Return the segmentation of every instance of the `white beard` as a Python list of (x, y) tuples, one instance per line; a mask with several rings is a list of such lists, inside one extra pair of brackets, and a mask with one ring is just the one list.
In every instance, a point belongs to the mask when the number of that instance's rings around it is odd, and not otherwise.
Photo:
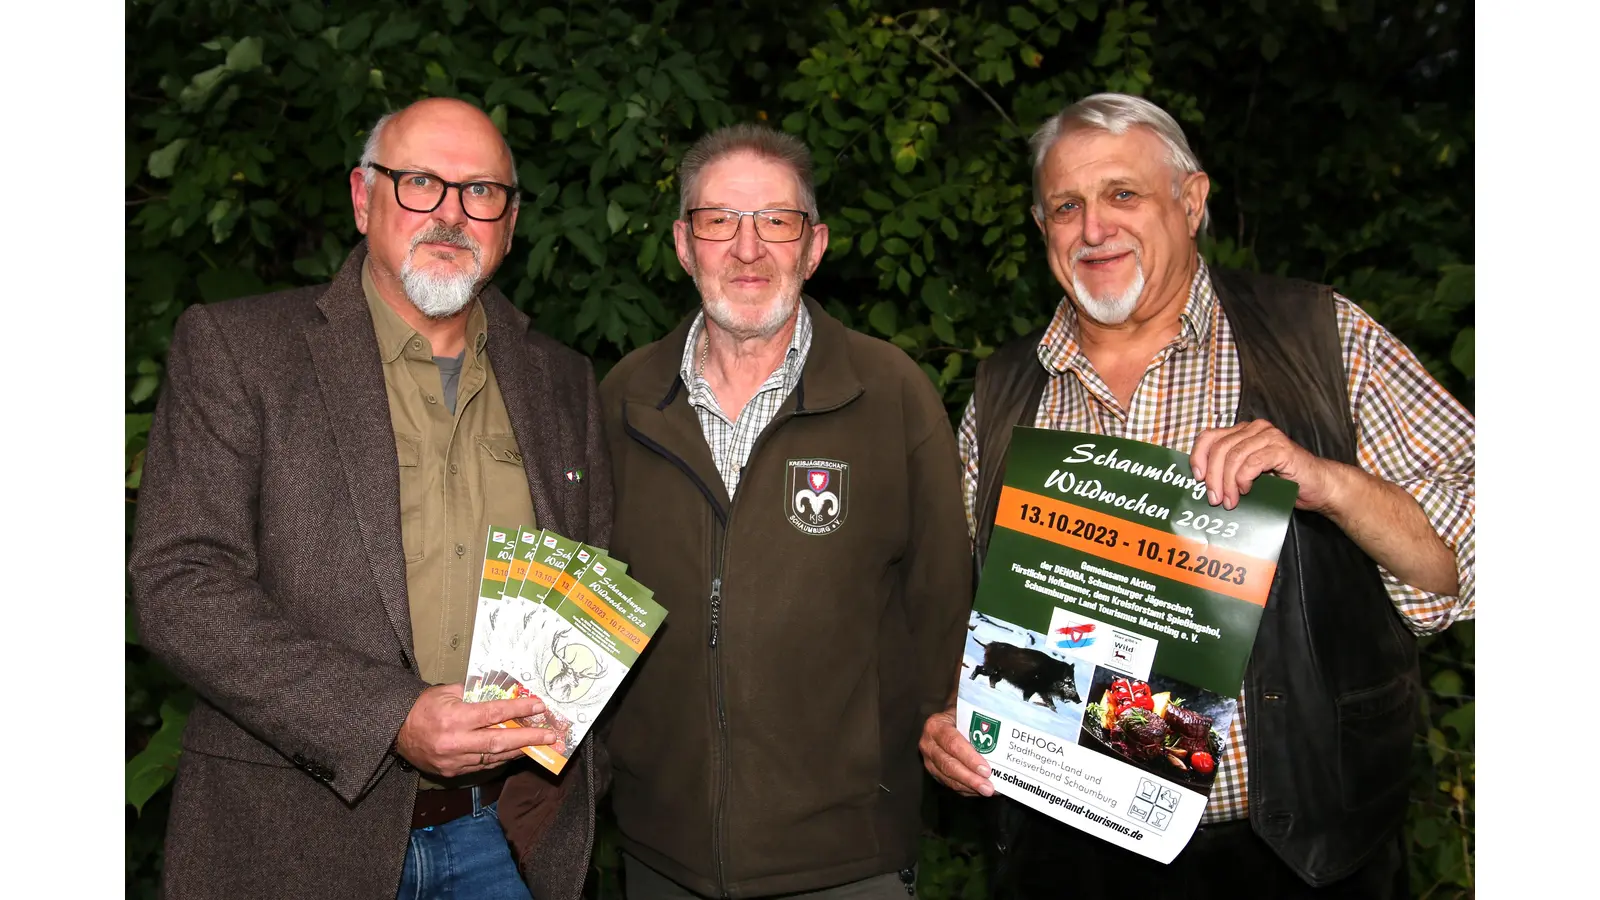
[[(476, 295), (482, 268), (480, 250), (476, 242), (470, 237), (440, 229), (431, 229), (412, 239), (411, 250), (401, 268), (400, 276), (403, 288), (408, 298), (419, 311), (430, 318), (447, 318), (461, 311)], [(473, 264), (471, 271), (438, 276), (412, 267), (417, 245), (426, 241), (451, 242), (459, 241), (460, 248), (472, 254)]]
[[(766, 307), (758, 311), (754, 321), (749, 321), (749, 312), (731, 303), (721, 291), (719, 281), (714, 278), (703, 278), (699, 270), (692, 278), (702, 298), (705, 315), (722, 330), (737, 340), (768, 339), (778, 333), (794, 314), (800, 301), (803, 281), (798, 270), (792, 273), (779, 273), (780, 281), (774, 294)], [(803, 267), (807, 254), (802, 251), (797, 265)]]
[(1077, 258), (1073, 262), (1073, 280), (1074, 296), (1085, 314), (1098, 323), (1109, 326), (1119, 325), (1129, 318), (1137, 305), (1145, 285), (1145, 278), (1142, 266), (1142, 258), (1138, 250), (1133, 249), (1136, 271), (1134, 279), (1120, 295), (1108, 297), (1095, 297), (1077, 274)]
[(461, 311), (474, 298), (476, 291), (476, 271), (448, 276), (438, 277), (411, 268), (409, 262), (402, 269), (401, 276), (402, 284), (407, 297), (417, 309), (430, 318), (447, 318)]

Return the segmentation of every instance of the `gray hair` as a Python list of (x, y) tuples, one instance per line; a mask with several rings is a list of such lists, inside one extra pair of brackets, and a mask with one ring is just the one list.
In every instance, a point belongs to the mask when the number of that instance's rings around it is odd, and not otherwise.
[[(1099, 93), (1084, 98), (1066, 107), (1039, 127), (1030, 140), (1033, 177), (1034, 213), (1042, 218), (1045, 214), (1039, 179), (1046, 156), (1058, 141), (1076, 132), (1089, 129), (1120, 135), (1135, 126), (1143, 126), (1155, 133), (1167, 147), (1167, 163), (1173, 171), (1173, 197), (1180, 197), (1183, 177), (1203, 170), (1174, 117), (1153, 103), (1138, 96), (1115, 93)], [(1209, 203), (1202, 208), (1201, 231), (1205, 230), (1210, 222)]]
[[(384, 129), (400, 112), (394, 111), (385, 114), (378, 119), (370, 129), (359, 160), (359, 166), (363, 171), (364, 182), (369, 191), (374, 184), (377, 172), (370, 166), (375, 162)], [(519, 188), (519, 180), (515, 159), (508, 142), (502, 134), (502, 142), (511, 165), (511, 179), (513, 188)], [(519, 205), (520, 195), (513, 193), (513, 205)]]
[(800, 191), (800, 201), (812, 224), (816, 225), (819, 216), (815, 193), (812, 156), (806, 145), (797, 137), (765, 126), (750, 124), (737, 124), (716, 129), (697, 140), (682, 157), (679, 165), (680, 219), (685, 217), (703, 170), (713, 163), (737, 153), (748, 153), (784, 164), (794, 172)]

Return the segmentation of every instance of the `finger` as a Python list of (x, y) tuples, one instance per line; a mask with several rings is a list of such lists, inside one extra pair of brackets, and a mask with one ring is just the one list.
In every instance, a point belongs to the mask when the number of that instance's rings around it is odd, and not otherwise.
[(1240, 495), (1249, 493), (1254, 481), (1264, 473), (1281, 469), (1283, 465), (1273, 465), (1271, 447), (1250, 454), (1242, 460), (1235, 475), (1235, 481)]
[(487, 701), (466, 705), (469, 711), (466, 722), (469, 727), (482, 727), (497, 724), (519, 718), (528, 717), (544, 712), (546, 708), (544, 703), (535, 697)]
[(933, 736), (938, 750), (932, 755), (940, 770), (951, 780), (975, 792), (986, 795), (994, 791), (988, 781), (992, 771), (982, 755), (978, 753), (969, 740), (951, 725), (941, 730)]
[(1212, 504), (1220, 503), (1229, 510), (1238, 505), (1238, 487), (1237, 480), (1238, 468), (1245, 458), (1270, 443), (1278, 431), (1267, 420), (1257, 420), (1247, 424), (1211, 454), (1210, 475), (1205, 481)]
[(950, 787), (960, 792), (987, 796), (993, 793), (993, 789), (986, 776), (963, 760), (951, 754), (938, 754), (932, 760), (936, 768), (935, 777)]
[(1230, 509), (1237, 505), (1241, 484), (1248, 484), (1254, 475), (1242, 475), (1249, 459), (1256, 458), (1264, 460), (1270, 465), (1278, 456), (1278, 451), (1269, 435), (1254, 435), (1231, 447), (1226, 462), (1222, 468), (1215, 472), (1215, 482), (1223, 507)]
[(1281, 431), (1269, 425), (1265, 425), (1251, 436), (1239, 442), (1231, 451), (1227, 469), (1221, 473), (1226, 508), (1233, 510), (1242, 494), (1247, 493), (1255, 478), (1265, 471), (1276, 471), (1287, 465), (1293, 445)]
[(1227, 469), (1230, 455), (1235, 447), (1248, 436), (1247, 426), (1241, 426), (1219, 435), (1212, 440), (1207, 447), (1200, 469), (1205, 475), (1197, 475), (1205, 484), (1208, 504), (1217, 505), (1223, 500), (1222, 477)]
[(480, 754), (479, 760), (475, 768), (485, 770), (496, 768), (524, 756), (523, 751), (519, 747), (505, 752)]
[(984, 757), (976, 751), (969, 739), (952, 728), (940, 741), (941, 749), (955, 762), (981, 778), (988, 778), (990, 769)]
[(925, 757), (925, 769), (938, 783), (962, 796), (982, 796), (976, 790), (960, 780), (951, 778), (933, 759)]
[(1209, 455), (1216, 442), (1236, 432), (1245, 426), (1239, 425), (1226, 428), (1216, 428), (1203, 430), (1197, 437), (1191, 451), (1190, 458), (1192, 472), (1194, 477), (1203, 481), (1208, 467)]
[(542, 746), (554, 743), (557, 739), (557, 733), (551, 729), (521, 727), (512, 725), (504, 729), (485, 729), (485, 740), (480, 742), (485, 750), (493, 754), (517, 751), (526, 746)]

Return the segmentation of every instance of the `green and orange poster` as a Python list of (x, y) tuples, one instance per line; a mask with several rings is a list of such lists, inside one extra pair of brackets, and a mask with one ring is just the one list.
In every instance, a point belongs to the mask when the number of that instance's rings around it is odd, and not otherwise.
[(1161, 862), (1170, 862), (1189, 840), (1205, 808), (1237, 709), (1238, 696), (1297, 493), (1296, 484), (1273, 476), (1260, 476), (1232, 511), (1207, 503), (1205, 485), (1193, 478), (1188, 455), (1155, 445), (1088, 433), (1017, 427), (1008, 453), (995, 524), (969, 624), (958, 696), (957, 723), (990, 764), (995, 791), (1098, 837)]

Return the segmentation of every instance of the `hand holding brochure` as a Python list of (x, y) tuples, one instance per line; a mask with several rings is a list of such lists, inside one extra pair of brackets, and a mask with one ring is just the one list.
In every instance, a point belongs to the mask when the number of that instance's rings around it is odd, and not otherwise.
[(503, 723), (499, 727), (546, 728), (557, 733), (555, 743), (522, 748), (525, 754), (559, 774), (666, 616), (666, 610), (653, 601), (652, 592), (626, 575), (627, 565), (598, 550), (545, 529), (537, 532), (494, 525), (486, 535), (485, 564), (463, 697), (467, 702), (534, 696), (545, 702), (545, 713)]

